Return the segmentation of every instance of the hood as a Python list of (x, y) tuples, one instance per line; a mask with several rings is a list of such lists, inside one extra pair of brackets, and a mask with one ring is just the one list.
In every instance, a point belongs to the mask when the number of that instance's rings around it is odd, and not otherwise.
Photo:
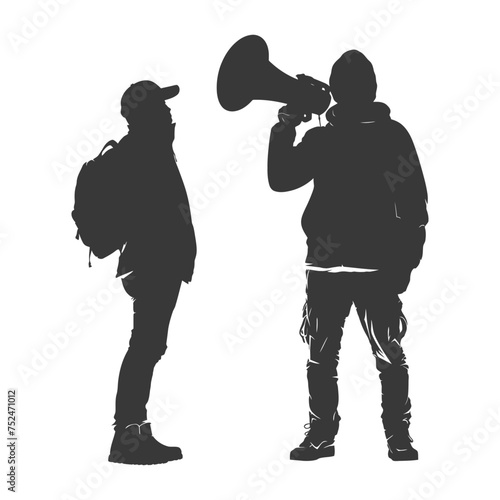
[(326, 113), (326, 118), (329, 123), (334, 125), (349, 123), (372, 123), (390, 119), (390, 109), (386, 104), (379, 102), (371, 102), (366, 104), (362, 104), (357, 106), (346, 104), (337, 104), (330, 108)]
[(333, 65), (329, 83), (332, 95), (335, 101), (340, 104), (345, 104), (351, 106), (358, 106), (370, 103), (375, 100), (377, 87), (376, 77), (371, 62), (360, 52), (356, 50), (350, 50), (342, 55)]

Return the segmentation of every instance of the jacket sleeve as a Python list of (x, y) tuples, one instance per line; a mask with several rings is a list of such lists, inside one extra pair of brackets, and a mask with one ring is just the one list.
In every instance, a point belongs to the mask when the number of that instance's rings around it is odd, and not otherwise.
[(410, 270), (418, 266), (422, 257), (426, 234), (425, 226), (428, 222), (427, 204), (428, 198), (426, 186), (420, 162), (413, 142), (409, 134), (403, 126), (399, 124), (399, 132), (397, 166), (397, 171), (392, 179), (391, 187), (393, 191), (396, 214), (401, 223), (400, 241), (401, 245), (401, 265)]
[(302, 141), (296, 146), (293, 145), (296, 136), (296, 132), (293, 125), (286, 125), (280, 122), (275, 125), (272, 129), (270, 138), (268, 156), (268, 179), (270, 187), (275, 191), (281, 192), (293, 190), (303, 186), (313, 179), (314, 175), (313, 164), (312, 158), (315, 150), (315, 143), (322, 129), (318, 127), (310, 130), (305, 134)]

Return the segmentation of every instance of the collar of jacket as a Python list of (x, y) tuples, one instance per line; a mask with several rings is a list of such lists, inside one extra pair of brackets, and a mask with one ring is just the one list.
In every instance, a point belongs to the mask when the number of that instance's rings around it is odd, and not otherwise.
[(390, 118), (390, 108), (385, 104), (381, 102), (372, 102), (370, 103), (357, 106), (342, 104), (336, 104), (327, 111), (326, 116), (327, 120), (332, 124), (337, 124), (341, 122), (358, 123), (368, 123)]
[(175, 138), (175, 123), (168, 126), (148, 124), (128, 124), (129, 131), (128, 136), (134, 140), (138, 140), (142, 142), (150, 142), (171, 145)]

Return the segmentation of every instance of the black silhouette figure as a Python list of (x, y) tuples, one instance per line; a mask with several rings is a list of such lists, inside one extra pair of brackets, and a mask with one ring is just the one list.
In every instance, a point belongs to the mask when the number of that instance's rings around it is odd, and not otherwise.
[(77, 183), (74, 217), (82, 239), (98, 257), (105, 257), (117, 249), (121, 251), (117, 274), (122, 280), (125, 290), (133, 299), (134, 318), (131, 340), (120, 370), (116, 400), (115, 433), (109, 456), (109, 461), (130, 464), (155, 464), (183, 458), (180, 448), (161, 445), (152, 435), (150, 423), (146, 422), (146, 410), (154, 367), (166, 350), (167, 331), (182, 282), (191, 282), (196, 254), (196, 245), (187, 196), (172, 147), (175, 127), (166, 101), (179, 93), (178, 86), (162, 88), (149, 80), (131, 84), (121, 99), (121, 113), (129, 124), (129, 133), (109, 151), (83, 167)]
[(391, 460), (414, 460), (419, 457), (408, 431), (411, 405), (408, 395), (408, 368), (401, 344), (407, 324), (398, 295), (406, 290), (413, 270), (421, 261), (427, 221), (427, 192), (418, 157), (412, 140), (404, 127), (390, 118), (390, 110), (386, 105), (375, 101), (377, 85), (372, 65), (363, 54), (354, 50), (345, 53), (333, 66), (330, 81), (331, 94), (337, 103), (327, 113), (328, 125), (308, 130), (301, 142), (295, 146), (296, 128), (308, 110), (286, 106), (279, 111), (279, 123), (273, 127), (269, 146), (268, 167), (269, 184), (273, 190), (282, 192), (296, 189), (314, 180), (314, 190), (302, 218), (302, 225), (307, 237), (307, 296), (300, 332), (310, 351), (307, 367), (310, 416), (306, 438), (290, 455), (292, 460), (311, 460), (334, 455), (334, 440), (339, 427), (337, 373), (340, 346), (344, 323), (353, 303), (373, 351), (382, 386), (382, 418)]

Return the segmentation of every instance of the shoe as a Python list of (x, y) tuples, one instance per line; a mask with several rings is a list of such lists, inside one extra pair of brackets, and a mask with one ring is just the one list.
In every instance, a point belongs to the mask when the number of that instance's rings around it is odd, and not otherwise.
[(387, 439), (388, 449), (389, 449), (388, 454), (389, 458), (394, 461), (405, 461), (418, 460), (418, 451), (414, 449), (411, 443), (413, 442), (412, 438), (409, 436), (408, 431), (400, 434), (394, 434)]
[(165, 446), (158, 442), (152, 435), (151, 427), (150, 423), (134, 424), (125, 427), (115, 428), (115, 434), (108, 459), (110, 462), (135, 465), (150, 465), (166, 463), (170, 461), (182, 459), (182, 453), (180, 448)]
[(306, 437), (300, 445), (291, 451), (290, 456), (290, 460), (305, 461), (312, 461), (321, 458), (334, 456), (335, 452), (334, 445), (334, 437), (328, 437), (328, 433), (324, 432), (324, 428), (315, 423), (314, 419), (312, 424), (306, 424), (304, 427), (309, 430), (306, 433)]

